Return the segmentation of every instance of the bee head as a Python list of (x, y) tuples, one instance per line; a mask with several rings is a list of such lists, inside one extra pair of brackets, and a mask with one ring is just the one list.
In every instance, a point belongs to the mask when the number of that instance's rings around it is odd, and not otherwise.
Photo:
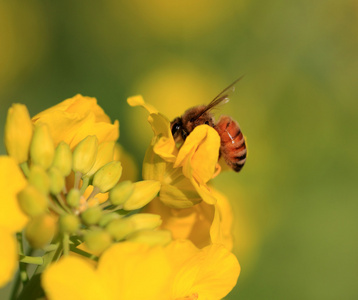
[(183, 130), (183, 126), (182, 119), (180, 117), (176, 117), (171, 123), (171, 132), (175, 141), (180, 141), (182, 137)]

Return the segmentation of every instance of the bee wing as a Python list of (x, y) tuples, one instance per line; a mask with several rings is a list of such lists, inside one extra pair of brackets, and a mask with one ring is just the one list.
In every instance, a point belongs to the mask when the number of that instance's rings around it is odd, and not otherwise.
[(236, 80), (231, 84), (227, 87), (221, 92), (208, 104), (203, 112), (198, 116), (196, 117), (198, 118), (203, 114), (208, 111), (212, 109), (218, 105), (222, 103), (223, 104), (227, 103), (229, 100), (230, 95), (235, 91), (235, 85), (244, 77), (242, 76)]

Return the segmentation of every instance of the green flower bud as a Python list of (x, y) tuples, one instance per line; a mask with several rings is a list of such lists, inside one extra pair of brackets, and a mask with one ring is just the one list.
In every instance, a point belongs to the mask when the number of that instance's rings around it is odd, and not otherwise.
[(68, 192), (66, 199), (67, 203), (70, 207), (76, 208), (79, 207), (80, 203), (81, 194), (79, 190), (74, 188)]
[(62, 215), (59, 220), (60, 229), (62, 232), (71, 234), (76, 232), (78, 229), (80, 225), (80, 221), (78, 217), (74, 215), (68, 214), (64, 215)]
[(48, 194), (50, 189), (50, 179), (48, 175), (44, 169), (41, 166), (37, 165), (32, 165), (30, 169), (29, 175), (28, 179), (30, 184), (35, 187), (40, 191), (45, 194)]
[(48, 173), (50, 180), (50, 190), (52, 194), (56, 195), (60, 193), (63, 189), (65, 185), (65, 180), (63, 176), (59, 170), (57, 168), (53, 167), (51, 167)]
[(35, 128), (30, 148), (31, 159), (33, 163), (42, 166), (46, 170), (51, 166), (54, 156), (55, 148), (54, 150), (54, 145), (48, 126), (45, 124), (38, 124)]
[(111, 213), (109, 213), (102, 215), (101, 220), (100, 218), (99, 225), (102, 227), (104, 227), (108, 225), (111, 221), (115, 220), (120, 219), (120, 215), (115, 212)]
[(114, 205), (121, 205), (127, 201), (132, 194), (134, 190), (134, 185), (132, 182), (128, 181), (123, 181), (119, 183), (114, 187), (114, 188), (110, 190), (109, 194), (109, 198), (110, 202)]
[(98, 223), (101, 218), (102, 214), (102, 212), (101, 208), (97, 206), (98, 207), (91, 207), (85, 210), (81, 215), (82, 220), (83, 220), (86, 225), (93, 225)]
[(27, 215), (31, 217), (35, 217), (40, 215), (42, 214), (46, 211), (48, 202), (47, 196), (31, 185), (26, 186), (23, 190), (19, 192), (18, 197), (19, 204), (21, 208)]
[(98, 147), (98, 140), (96, 136), (88, 136), (80, 142), (76, 147), (73, 153), (73, 163), (72, 167), (75, 172), (79, 172), (83, 174), (84, 175), (91, 169), (94, 164), (96, 160), (97, 153)]
[(27, 225), (25, 232), (25, 236), (28, 241), (32, 247), (37, 248), (41, 248), (47, 244), (55, 234), (57, 229), (56, 226), (56, 222), (53, 217), (47, 214), (43, 214), (32, 219)]
[(55, 153), (53, 162), (52, 166), (57, 168), (65, 178), (67, 176), (70, 174), (72, 167), (72, 153), (70, 148), (68, 144), (62, 141), (59, 144), (55, 150)]
[(87, 246), (90, 250), (99, 253), (103, 252), (105, 250), (111, 245), (112, 241), (111, 235), (107, 232), (102, 230), (98, 230), (94, 231), (89, 231), (85, 234), (84, 239)]
[(134, 224), (129, 218), (124, 218), (122, 219), (114, 220), (107, 225), (106, 227), (106, 231), (110, 233), (113, 238), (117, 241), (124, 239), (126, 236), (134, 232), (135, 229)]
[(159, 215), (144, 213), (139, 213), (141, 214), (136, 214), (129, 217), (130, 220), (133, 224), (136, 231), (142, 230), (145, 229), (154, 229), (161, 225), (162, 223), (161, 217)]
[(144, 243), (151, 245), (151, 246), (158, 245), (164, 246), (168, 244), (172, 241), (171, 232), (166, 230), (159, 230), (155, 231), (151, 230), (142, 230), (140, 231), (136, 231), (126, 238), (126, 240), (135, 242)]
[(124, 203), (123, 208), (125, 210), (135, 210), (143, 207), (149, 203), (158, 193), (160, 190), (161, 184), (159, 181), (153, 180), (143, 180), (145, 181), (141, 181), (134, 183), (134, 191), (127, 201)]
[(98, 170), (95, 174), (93, 178), (93, 185), (99, 188), (100, 192), (104, 193), (108, 191), (114, 187), (118, 182), (121, 176), (122, 172), (122, 167), (120, 162), (118, 161), (113, 161), (109, 163), (108, 163)]
[(28, 160), (29, 150), (33, 133), (33, 126), (27, 109), (25, 105), (21, 104), (13, 104), (11, 108), (9, 108), (5, 125), (5, 131), (4, 136), (5, 146), (8, 154), (16, 160), (20, 164)]

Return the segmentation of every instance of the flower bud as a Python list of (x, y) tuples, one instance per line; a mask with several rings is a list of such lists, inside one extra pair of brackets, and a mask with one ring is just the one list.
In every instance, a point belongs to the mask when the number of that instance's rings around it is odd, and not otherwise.
[(99, 222), (99, 226), (104, 227), (108, 225), (111, 221), (115, 220), (120, 219), (120, 217), (118, 213), (114, 212), (113, 213), (109, 213), (103, 214)]
[(74, 188), (68, 192), (66, 199), (67, 203), (70, 207), (76, 208), (79, 207), (80, 203), (81, 194), (79, 190)]
[(29, 173), (28, 180), (30, 184), (40, 191), (45, 194), (49, 194), (50, 184), (50, 179), (48, 175), (44, 169), (41, 166), (37, 165), (32, 165)]
[(98, 146), (98, 140), (96, 136), (88, 136), (80, 142), (76, 147), (73, 153), (73, 163), (72, 167), (75, 172), (79, 172), (83, 174), (84, 175), (91, 169), (95, 162), (97, 154)]
[(54, 150), (54, 145), (48, 126), (45, 124), (38, 124), (35, 128), (30, 148), (31, 159), (33, 163), (42, 166), (46, 170), (51, 166), (54, 156), (55, 148)]
[(114, 205), (121, 205), (127, 201), (132, 194), (134, 190), (134, 185), (132, 182), (128, 181), (123, 181), (119, 183), (114, 187), (114, 188), (110, 190), (109, 194), (109, 198), (110, 202)]
[(134, 223), (128, 218), (122, 218), (124, 219), (119, 219), (111, 221), (106, 227), (106, 231), (110, 233), (113, 238), (117, 241), (124, 239), (129, 234), (134, 232), (135, 228), (134, 227)]
[(162, 223), (161, 217), (158, 215), (145, 213), (141, 213), (139, 214), (135, 214), (129, 217), (130, 221), (133, 223), (135, 231), (136, 230), (137, 231), (145, 229), (154, 229), (161, 225)]
[(5, 131), (4, 136), (5, 146), (8, 154), (16, 160), (20, 164), (28, 160), (29, 150), (33, 133), (33, 126), (27, 109), (25, 105), (21, 104), (13, 104), (11, 108), (9, 108), (5, 125)]
[(50, 190), (52, 194), (56, 195), (60, 193), (63, 189), (65, 185), (65, 180), (63, 176), (59, 170), (57, 168), (53, 167), (51, 167), (48, 173), (50, 180)]
[(97, 230), (95, 231), (89, 231), (85, 234), (84, 239), (87, 246), (90, 250), (95, 252), (97, 253), (101, 253), (102, 252), (111, 245), (112, 241), (111, 235), (107, 232), (102, 230)]
[(82, 220), (83, 220), (86, 225), (93, 225), (98, 223), (102, 215), (102, 211), (100, 207), (96, 206), (94, 207), (90, 207), (85, 210), (81, 215)]
[(136, 242), (145, 243), (152, 246), (157, 245), (165, 246), (166, 245), (170, 243), (172, 239), (171, 234), (171, 232), (166, 230), (159, 230), (155, 231), (151, 230), (140, 230), (142, 231), (137, 231), (133, 233), (126, 238), (126, 240)]
[(123, 208), (126, 210), (135, 210), (141, 208), (147, 204), (156, 196), (160, 189), (161, 185), (162, 184), (158, 181), (154, 180), (143, 180), (145, 181), (141, 181), (134, 183), (134, 191), (127, 201), (124, 203)]
[(72, 153), (70, 148), (68, 144), (62, 141), (59, 144), (55, 150), (55, 152), (52, 166), (57, 168), (65, 178), (67, 176), (70, 174), (72, 167)]
[(44, 214), (36, 217), (31, 220), (27, 225), (25, 232), (25, 236), (28, 241), (32, 247), (37, 248), (41, 248), (47, 244), (51, 239), (54, 235), (56, 231), (56, 222), (52, 216), (48, 214)]
[(93, 185), (99, 188), (100, 192), (103, 193), (107, 192), (117, 184), (121, 176), (122, 172), (122, 167), (120, 162), (118, 161), (112, 161), (101, 168), (96, 172), (93, 178)]
[(78, 229), (80, 225), (80, 221), (77, 216), (70, 214), (65, 214), (67, 215), (62, 215), (59, 220), (60, 229), (62, 232), (71, 234), (76, 232)]
[(33, 217), (39, 216), (45, 212), (47, 208), (47, 200), (48, 202), (47, 196), (31, 185), (26, 186), (23, 190), (19, 192), (18, 197), (19, 204), (21, 208), (28, 216)]

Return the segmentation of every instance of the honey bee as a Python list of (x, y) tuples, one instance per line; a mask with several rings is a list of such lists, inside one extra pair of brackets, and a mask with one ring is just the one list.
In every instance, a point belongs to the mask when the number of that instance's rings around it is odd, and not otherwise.
[(214, 128), (219, 134), (221, 141), (219, 156), (219, 158), (222, 156), (229, 167), (231, 167), (234, 171), (239, 172), (245, 164), (247, 152), (245, 139), (241, 131), (238, 123), (229, 116), (221, 116), (217, 124), (211, 111), (211, 110), (220, 104), (228, 102), (230, 94), (235, 90), (235, 84), (243, 77), (240, 77), (221, 92), (207, 105), (196, 106), (186, 110), (182, 116), (174, 119), (171, 123), (171, 132), (176, 142), (183, 142), (196, 126), (206, 124)]

